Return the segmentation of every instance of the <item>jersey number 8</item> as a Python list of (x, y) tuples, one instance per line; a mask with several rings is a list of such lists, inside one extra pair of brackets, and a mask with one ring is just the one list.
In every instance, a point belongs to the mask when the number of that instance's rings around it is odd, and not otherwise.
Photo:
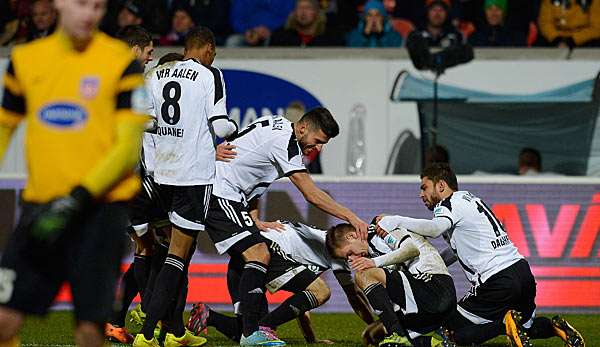
[[(181, 113), (180, 107), (178, 103), (181, 97), (181, 87), (179, 83), (174, 81), (170, 81), (164, 86), (162, 94), (164, 101), (161, 107), (161, 114), (162, 118), (167, 124), (174, 125), (178, 123), (180, 119)], [(174, 94), (175, 95), (171, 96), (171, 90), (174, 90)], [(173, 109), (172, 116), (170, 111), (171, 107)]]

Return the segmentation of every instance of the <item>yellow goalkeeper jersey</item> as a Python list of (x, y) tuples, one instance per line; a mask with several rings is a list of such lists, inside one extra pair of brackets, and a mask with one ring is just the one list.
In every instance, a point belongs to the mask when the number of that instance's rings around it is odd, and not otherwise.
[[(142, 69), (126, 45), (99, 32), (94, 34), (93, 38), (84, 51), (75, 51), (66, 35), (59, 30), (51, 36), (14, 48), (4, 79), (4, 96), (0, 113), (0, 123), (13, 127), (22, 120), (26, 119), (25, 149), (28, 171), (28, 179), (22, 198), (29, 202), (42, 203), (69, 193), (106, 154), (115, 142), (117, 123), (124, 121), (145, 121), (146, 117), (142, 114), (145, 104)], [(121, 201), (131, 199), (140, 187), (139, 178), (132, 172), (115, 184), (101, 199), (105, 201)]]

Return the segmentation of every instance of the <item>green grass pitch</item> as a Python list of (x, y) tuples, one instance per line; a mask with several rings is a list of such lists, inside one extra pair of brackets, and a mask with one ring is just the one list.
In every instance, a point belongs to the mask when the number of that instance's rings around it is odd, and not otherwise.
[[(73, 346), (72, 330), (73, 322), (71, 312), (59, 311), (50, 314), (46, 319), (28, 318), (21, 336), (22, 346)], [(360, 334), (365, 326), (359, 318), (351, 314), (312, 314), (312, 320), (318, 338), (331, 340), (335, 342), (334, 346), (361, 346)], [(584, 336), (588, 347), (595, 347), (600, 346), (600, 315), (564, 315)], [(306, 345), (295, 322), (289, 322), (278, 329), (279, 337), (292, 346), (327, 346), (318, 344)], [(211, 328), (209, 333), (207, 346), (237, 346)], [(547, 340), (534, 340), (534, 346), (560, 347), (564, 345), (557, 337)], [(506, 338), (497, 338), (483, 346), (507, 346)], [(137, 328), (130, 326), (131, 331), (137, 332)]]

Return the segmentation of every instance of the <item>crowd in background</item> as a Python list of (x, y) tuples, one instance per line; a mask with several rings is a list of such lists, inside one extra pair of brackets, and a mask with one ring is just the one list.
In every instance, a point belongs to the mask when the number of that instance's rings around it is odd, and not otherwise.
[[(468, 41), (474, 46), (489, 46), (520, 47), (529, 46), (562, 47), (600, 47), (600, 0), (109, 0), (107, 13), (101, 29), (114, 36), (121, 27), (133, 24), (141, 25), (153, 33), (158, 45), (182, 45), (184, 35), (194, 26), (206, 26), (215, 33), (219, 45), (232, 47), (271, 46), (305, 47), (312, 46), (401, 47), (412, 30), (422, 30), (430, 37), (429, 41), (432, 46), (447, 45), (456, 40)], [(26, 42), (51, 34), (56, 25), (57, 16), (50, 0), (0, 0), (0, 46)]]

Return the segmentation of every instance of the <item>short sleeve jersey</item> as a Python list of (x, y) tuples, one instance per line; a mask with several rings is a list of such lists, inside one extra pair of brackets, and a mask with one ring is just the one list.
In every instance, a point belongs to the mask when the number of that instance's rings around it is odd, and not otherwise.
[(470, 283), (484, 283), (489, 277), (515, 263), (523, 257), (511, 241), (503, 226), (491, 210), (481, 199), (466, 191), (457, 191), (436, 205), (433, 212), (435, 218), (447, 218), (451, 223), (451, 229), (443, 236), (447, 241), (456, 254), (461, 265)]
[(236, 148), (237, 155), (235, 159), (229, 162), (216, 162), (216, 179), (212, 194), (225, 199), (241, 202), (248, 201), (263, 194), (270, 184), (280, 178), (301, 171), (306, 171), (302, 158), (302, 153), (298, 141), (295, 136), (292, 123), (281, 116), (274, 117), (266, 116), (258, 119), (239, 132), (238, 136), (232, 143)]
[(322, 271), (332, 268), (333, 271), (351, 271), (345, 261), (331, 258), (329, 255), (325, 245), (326, 231), (314, 228), (301, 223), (283, 222), (284, 231), (270, 231), (260, 233), (265, 237), (277, 243), (284, 253), (288, 254), (297, 262), (304, 265), (311, 266)]
[(412, 258), (399, 266), (405, 269), (414, 275), (429, 274), (442, 274), (449, 275), (448, 270), (443, 260), (436, 249), (428, 242), (426, 238), (408, 231), (403, 228), (397, 228), (392, 231), (393, 238), (388, 239), (389, 244), (383, 239), (377, 235), (373, 231), (369, 231), (368, 238), (369, 254), (371, 258), (383, 255), (389, 253), (398, 248), (402, 247), (407, 240), (411, 240), (419, 251), (419, 256)]
[(213, 184), (215, 172), (215, 148), (209, 122), (218, 118), (227, 118), (225, 88), (222, 74), (218, 69), (203, 65), (192, 59), (163, 64), (151, 70), (147, 79), (147, 84), (151, 94), (153, 113), (156, 117), (158, 125), (155, 141), (154, 176), (156, 183), (183, 186)]
[[(147, 103), (141, 66), (135, 59), (126, 44), (97, 32), (83, 52), (73, 49), (69, 38), (60, 29), (48, 37), (15, 47), (4, 78), (4, 94), (0, 111), (0, 124), (15, 125), (23, 119), (27, 121), (25, 140), (25, 152), (28, 170), (28, 179), (23, 195), (24, 201), (42, 203), (66, 194), (84, 178), (111, 150), (117, 137), (117, 125), (122, 122), (147, 122), (144, 107)], [(140, 187), (139, 177), (131, 170), (101, 198), (106, 201), (126, 201), (134, 196)]]

